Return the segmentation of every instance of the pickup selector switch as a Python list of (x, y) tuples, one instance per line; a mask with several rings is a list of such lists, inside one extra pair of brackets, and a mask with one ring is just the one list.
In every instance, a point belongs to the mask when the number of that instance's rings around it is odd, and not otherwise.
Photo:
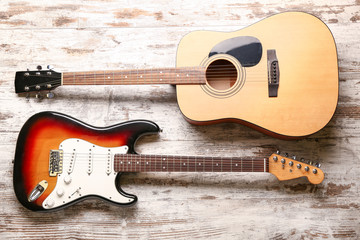
[(70, 184), (72, 180), (72, 179), (70, 175), (66, 175), (64, 178), (64, 181), (66, 184)]

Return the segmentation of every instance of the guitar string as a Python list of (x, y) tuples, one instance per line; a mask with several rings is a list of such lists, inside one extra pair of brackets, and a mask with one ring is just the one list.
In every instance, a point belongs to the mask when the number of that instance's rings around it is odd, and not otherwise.
[[(88, 83), (92, 85), (104, 85), (112, 85), (108, 83), (110, 81), (114, 84), (132, 84), (147, 83), (151, 84), (155, 81), (159, 81), (153, 76), (146, 76), (149, 74), (143, 74), (143, 76), (137, 72), (137, 76), (133, 76), (130, 69), (129, 79), (124, 78), (122, 79), (114, 79), (115, 75), (117, 77), (127, 76), (125, 71), (119, 70), (119, 72), (106, 73), (106, 70), (102, 73), (91, 72), (75, 73), (77, 72), (72, 73), (72, 76), (63, 76), (63, 82), (68, 81), (72, 85), (82, 85)], [(223, 81), (229, 82), (229, 80), (220, 80), (227, 77), (233, 77), (238, 74), (233, 74), (225, 72), (218, 71), (214, 73), (208, 73), (202, 72), (195, 75), (190, 74), (189, 79), (181, 81), (186, 83), (186, 81), (191, 82), (197, 83), (198, 81), (190, 78), (197, 78), (208, 77), (208, 78), (221, 76), (223, 78), (212, 80), (207, 81), (225, 82)], [(162, 82), (160, 83), (164, 83), (174, 81), (178, 77), (166, 75), (171, 74), (176, 75), (180, 74), (179, 77), (182, 78), (181, 73), (175, 73), (170, 71), (168, 74), (164, 69), (165, 74), (161, 76)], [(52, 80), (54, 81), (47, 82), (48, 85), (61, 80)], [(234, 68), (218, 68), (222, 70), (232, 69)], [(113, 77), (104, 78), (107, 75), (113, 75)], [(255, 82), (248, 79), (245, 81), (251, 82)], [(251, 77), (256, 76), (252, 72)], [(28, 86), (31, 87), (36, 86), (36, 84)], [(102, 78), (97, 81), (96, 77)], [(74, 74), (79, 74), (79, 76), (75, 76)], [(150, 75), (154, 75), (154, 73), (150, 73)], [(265, 78), (263, 73), (261, 76)], [(77, 80), (77, 83), (73, 82)], [(138, 76), (142, 76), (141, 78)], [(157, 77), (160, 78), (160, 76)]]
[[(141, 171), (141, 166), (156, 170), (161, 168), (164, 162), (163, 158), (168, 159), (166, 162), (167, 169), (172, 169), (172, 171), (180, 170), (186, 166), (186, 168), (192, 167), (193, 169), (201, 168), (205, 169), (207, 167), (226, 169), (232, 169), (241, 168), (243, 170), (249, 169), (260, 172), (264, 171), (265, 166), (267, 170), (270, 162), (266, 159), (264, 164), (264, 159), (257, 158), (253, 159), (240, 158), (236, 157), (231, 158), (227, 157), (226, 158), (218, 157), (210, 157), (165, 155), (145, 155), (123, 154), (112, 154), (113, 158), (112, 158), (114, 170), (123, 168), (124, 171), (128, 171), (130, 167), (130, 171), (136, 170), (137, 166)], [(77, 165), (88, 166), (89, 160), (89, 154), (85, 153), (78, 153), (75, 158), (73, 165)], [(95, 160), (106, 163), (106, 157), (109, 154), (93, 154), (91, 160), (91, 161), (95, 162)], [(64, 153), (64, 155), (70, 155), (69, 158), (74, 154), (70, 153)], [(124, 165), (120, 165), (120, 160), (124, 160)], [(96, 156), (101, 156), (101, 159), (96, 159)], [(146, 157), (146, 159), (141, 159), (141, 157)], [(145, 164), (147, 161), (149, 165)], [(79, 157), (78, 155), (84, 155)], [(198, 165), (199, 163), (204, 165)], [(218, 166), (214, 165), (218, 163)]]

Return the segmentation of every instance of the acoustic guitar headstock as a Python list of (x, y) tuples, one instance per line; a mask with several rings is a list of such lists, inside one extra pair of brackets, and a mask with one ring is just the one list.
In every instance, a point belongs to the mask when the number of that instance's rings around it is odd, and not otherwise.
[[(42, 70), (41, 66), (38, 66), (36, 71), (29, 71), (31, 70), (24, 71), (20, 71), (16, 72), (15, 79), (15, 93), (24, 93), (37, 92), (40, 97), (40, 92), (46, 91), (50, 91), (61, 85), (62, 74), (53, 70), (49, 65), (47, 70)], [(54, 95), (51, 93), (49, 98)]]
[(307, 177), (308, 181), (313, 184), (319, 184), (323, 181), (324, 177), (324, 173), (320, 168), (320, 164), (318, 163), (315, 164), (311, 161), (305, 161), (304, 159), (296, 160), (295, 156), (291, 158), (287, 154), (281, 155), (279, 151), (270, 156), (269, 161), (269, 172), (276, 176), (280, 181), (285, 180), (293, 179), (301, 177)]

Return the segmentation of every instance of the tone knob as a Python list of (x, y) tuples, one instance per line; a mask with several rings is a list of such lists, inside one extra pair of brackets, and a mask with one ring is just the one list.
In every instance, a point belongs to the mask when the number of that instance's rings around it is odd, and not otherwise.
[(47, 206), (51, 208), (52, 207), (55, 205), (55, 201), (51, 198), (49, 198), (46, 202)]
[(56, 192), (59, 197), (62, 197), (64, 195), (64, 191), (63, 188), (58, 188)]
[(66, 175), (64, 178), (64, 181), (66, 184), (70, 184), (72, 180), (72, 179), (70, 175)]

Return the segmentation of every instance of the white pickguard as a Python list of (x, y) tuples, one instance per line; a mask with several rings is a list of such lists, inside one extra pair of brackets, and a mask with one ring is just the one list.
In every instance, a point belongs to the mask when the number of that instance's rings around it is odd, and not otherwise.
[(42, 205), (46, 209), (56, 208), (74, 201), (79, 198), (91, 195), (96, 195), (102, 197), (111, 201), (125, 204), (134, 201), (134, 199), (121, 195), (116, 188), (115, 183), (115, 179), (117, 174), (114, 170), (114, 154), (126, 154), (128, 150), (128, 146), (124, 146), (112, 148), (107, 148), (95, 145), (89, 142), (79, 139), (66, 139), (60, 144), (59, 149), (63, 151), (63, 169), (61, 174), (58, 174), (57, 182), (53, 191), (45, 200)]

